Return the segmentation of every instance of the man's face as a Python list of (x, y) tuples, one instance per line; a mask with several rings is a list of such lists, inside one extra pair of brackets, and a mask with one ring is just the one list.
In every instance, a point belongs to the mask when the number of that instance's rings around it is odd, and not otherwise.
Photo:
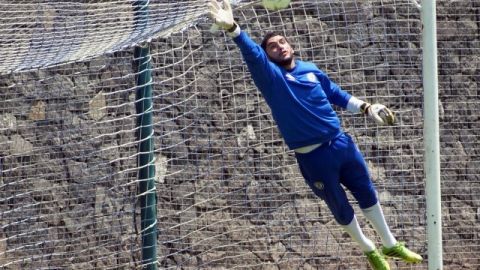
[(266, 44), (266, 50), (267, 54), (272, 61), (278, 64), (283, 66), (288, 65), (292, 62), (294, 54), (294, 50), (283, 36), (277, 35), (269, 38)]

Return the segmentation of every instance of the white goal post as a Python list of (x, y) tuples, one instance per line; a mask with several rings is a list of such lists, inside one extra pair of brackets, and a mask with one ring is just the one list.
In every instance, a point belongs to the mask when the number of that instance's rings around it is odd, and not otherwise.
[[(325, 204), (312, 194), (300, 175), (293, 153), (285, 146), (263, 98), (253, 83), (238, 48), (230, 37), (221, 32), (211, 33), (206, 0), (148, 0), (148, 19), (135, 20), (135, 1), (113, 0), (0, 0), (0, 269), (143, 269), (141, 212), (137, 159), (141, 156), (136, 146), (145, 140), (138, 137), (136, 93), (143, 85), (151, 86), (151, 137), (154, 146), (155, 186), (148, 189), (148, 193), (155, 192), (157, 212), (156, 265), (159, 269), (369, 269), (363, 253), (335, 222)], [(232, 1), (236, 21), (258, 43), (268, 31), (277, 30), (288, 36), (299, 58), (313, 62), (345, 90), (363, 100), (385, 104), (395, 111), (398, 122), (394, 127), (372, 126), (368, 118), (335, 107), (346, 131), (350, 133), (365, 156), (388, 222), (395, 236), (424, 257), (424, 263), (415, 265), (389, 260), (394, 269), (461, 269), (479, 269), (480, 147), (480, 60), (479, 3), (475, 0), (293, 0), (286, 9), (271, 11), (263, 8), (260, 0)], [(139, 44), (150, 48), (146, 70), (153, 78), (137, 86), (139, 73), (135, 51)], [(359, 221), (367, 236), (379, 246), (380, 240), (360, 213)], [(360, 210), (351, 196), (356, 211)]]

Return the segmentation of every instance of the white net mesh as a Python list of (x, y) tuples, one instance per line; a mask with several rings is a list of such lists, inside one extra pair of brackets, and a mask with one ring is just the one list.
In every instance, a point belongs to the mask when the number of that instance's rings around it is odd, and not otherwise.
[[(0, 52), (2, 59), (0, 66), (0, 74), (14, 71), (51, 66), (60, 63), (83, 60), (108, 53), (115, 52), (142, 41), (148, 40), (154, 36), (165, 35), (180, 30), (205, 13), (205, 1), (164, 1), (158, 0), (102, 1), (86, 0), (82, 1), (72, 0), (63, 1), (41, 0), (21, 0), (17, 1), (0, 1), (0, 18), (2, 45)], [(149, 13), (142, 13), (144, 9), (149, 9)]]
[[(149, 40), (152, 56), (154, 133), (158, 219), (158, 267), (164, 269), (369, 269), (362, 253), (334, 221), (325, 204), (313, 195), (299, 175), (293, 155), (284, 145), (270, 116), (270, 111), (255, 87), (236, 47), (228, 36), (208, 31), (210, 25), (204, 19), (207, 1), (93, 1), (0, 1), (0, 148), (0, 267), (8, 269), (130, 269), (142, 267), (137, 186), (137, 144), (135, 118), (136, 66), (133, 57), (133, 45)], [(387, 220), (397, 238), (425, 257), (427, 252), (423, 166), (423, 144), (420, 11), (415, 1), (320, 0), (316, 1), (293, 1), (289, 8), (278, 12), (268, 12), (257, 3), (244, 1), (234, 9), (236, 20), (257, 42), (267, 31), (281, 30), (288, 36), (300, 58), (313, 61), (343, 88), (361, 99), (383, 103), (396, 110), (398, 123), (395, 127), (373, 127), (367, 118), (338, 110), (346, 130), (352, 134), (366, 158), (379, 193)], [(473, 1), (438, 1), (438, 24), (441, 120), (444, 256), (446, 269), (476, 269), (480, 266), (478, 236), (479, 203), (478, 114), (479, 49), (478, 18), (479, 4)], [(425, 269), (427, 264), (413, 265), (390, 261), (394, 269)], [(367, 235), (379, 243), (377, 236), (359, 212), (359, 220)], [(144, 3), (148, 2), (148, 13), (137, 14)]]

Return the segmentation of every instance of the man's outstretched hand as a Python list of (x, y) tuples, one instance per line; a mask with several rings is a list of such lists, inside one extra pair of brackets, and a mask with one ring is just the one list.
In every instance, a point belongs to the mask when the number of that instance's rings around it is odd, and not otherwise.
[(208, 5), (209, 7), (209, 14), (213, 21), (214, 19), (214, 23), (219, 29), (228, 30), (234, 27), (235, 26), (235, 22), (234, 20), (232, 11), (229, 0), (223, 0), (219, 2), (216, 0), (211, 0)]
[(361, 107), (362, 111), (373, 119), (374, 119), (377, 124), (384, 125), (393, 125), (395, 122), (395, 117), (393, 112), (384, 105), (380, 104), (374, 104), (364, 103)]

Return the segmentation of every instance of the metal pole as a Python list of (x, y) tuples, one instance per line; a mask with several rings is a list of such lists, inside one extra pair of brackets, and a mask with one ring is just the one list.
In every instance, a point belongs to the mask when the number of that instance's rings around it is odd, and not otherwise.
[(423, 76), (424, 98), (424, 134), (425, 158), (426, 197), (428, 256), (428, 270), (443, 270), (442, 239), (441, 193), (440, 162), (439, 123), (438, 80), (437, 59), (436, 15), (436, 7), (435, 0), (423, 0), (422, 5), (423, 37)]
[[(139, 182), (138, 187), (138, 192), (141, 210), (142, 259), (143, 269), (152, 270), (157, 270), (157, 250), (156, 246), (157, 238), (157, 225), (156, 206), (157, 200), (156, 196), (155, 177), (153, 133), (152, 108), (153, 104), (152, 99), (152, 91), (151, 58), (148, 44), (142, 47), (139, 46), (135, 48), (134, 55), (138, 68), (136, 99), (135, 107), (137, 115), (137, 138), (139, 142), (138, 149), (138, 178)], [(139, 31), (146, 26), (148, 15), (148, 0), (139, 0), (134, 3), (136, 31)]]

